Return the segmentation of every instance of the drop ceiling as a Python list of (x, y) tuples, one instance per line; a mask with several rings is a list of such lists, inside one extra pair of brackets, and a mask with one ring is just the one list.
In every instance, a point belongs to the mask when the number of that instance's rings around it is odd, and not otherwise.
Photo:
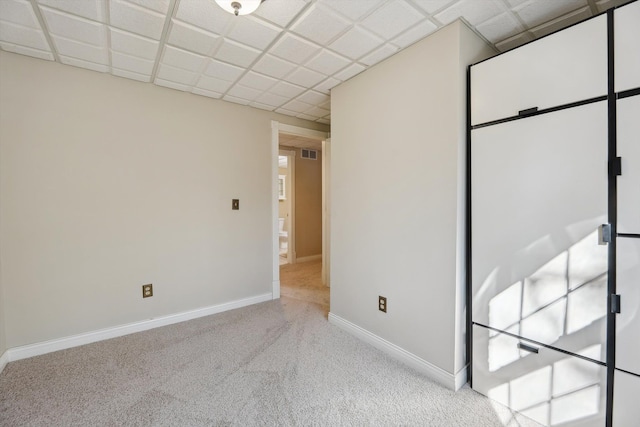
[(0, 49), (7, 51), (136, 80), (208, 97), (259, 108), (326, 124), (330, 124), (330, 89), (459, 18), (500, 51), (504, 51), (624, 3), (629, 0), (267, 0), (253, 15), (236, 17), (224, 11), (212, 0), (0, 0)]

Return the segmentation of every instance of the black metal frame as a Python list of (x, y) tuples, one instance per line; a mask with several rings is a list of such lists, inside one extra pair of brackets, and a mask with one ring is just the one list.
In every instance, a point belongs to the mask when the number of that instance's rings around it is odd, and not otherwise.
[[(467, 107), (466, 180), (466, 263), (466, 329), (467, 376), (471, 387), (473, 384), (473, 324), (498, 331), (488, 326), (473, 322), (472, 307), (472, 184), (471, 176), (472, 166), (472, 153), (471, 130), (521, 119), (606, 100), (608, 104), (608, 209), (608, 220), (611, 227), (612, 239), (608, 246), (608, 282), (606, 363), (588, 358), (548, 345), (523, 338), (500, 330), (499, 332), (532, 342), (539, 345), (596, 363), (607, 368), (606, 407), (606, 427), (612, 426), (615, 367), (616, 314), (612, 309), (612, 301), (616, 291), (616, 277), (617, 237), (628, 238), (640, 238), (640, 234), (617, 233), (617, 180), (618, 172), (614, 166), (619, 162), (617, 155), (617, 99), (640, 95), (640, 87), (615, 93), (614, 11), (617, 6), (588, 19), (592, 19), (603, 14), (607, 14), (607, 68), (608, 78), (606, 95), (541, 110), (534, 109), (522, 112), (518, 115), (471, 126), (471, 67), (494, 57), (478, 62), (467, 67)], [(640, 376), (635, 373), (619, 370), (635, 376)], [(571, 26), (585, 22), (581, 21)]]

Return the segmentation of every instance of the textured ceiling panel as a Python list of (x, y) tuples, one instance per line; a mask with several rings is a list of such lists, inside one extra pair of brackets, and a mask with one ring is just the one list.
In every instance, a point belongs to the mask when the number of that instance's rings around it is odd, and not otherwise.
[(0, 49), (7, 51), (70, 65), (212, 98), (228, 101), (324, 123), (330, 123), (330, 92), (332, 88), (460, 18), (498, 51), (508, 50), (606, 10), (624, 4), (630, 0), (266, 0), (252, 15), (236, 17), (223, 10), (212, 0), (0, 0)]

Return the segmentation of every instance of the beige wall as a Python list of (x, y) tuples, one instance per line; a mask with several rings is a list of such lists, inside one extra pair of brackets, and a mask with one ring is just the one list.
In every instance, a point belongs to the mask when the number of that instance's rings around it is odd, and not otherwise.
[[(465, 78), (467, 65), (490, 55), (494, 52), (463, 24), (457, 21), (401, 52), (367, 70), (332, 90), (331, 267), (331, 313), (364, 329), (441, 369), (452, 382), (464, 366), (464, 238)], [(388, 313), (379, 312), (377, 304), (379, 294), (388, 298)]]
[(317, 160), (301, 159), (301, 148), (287, 147), (281, 147), (281, 149), (295, 151), (295, 228), (295, 238), (296, 258), (302, 258), (322, 254), (322, 163), (319, 150)]
[[(0, 56), (0, 259), (6, 328), (6, 346), (10, 348), (260, 295), (272, 293), (272, 253), (271, 120), (326, 131), (326, 127), (290, 117), (67, 66), (2, 52)], [(154, 297), (142, 300), (141, 284), (154, 283)], [(231, 198), (240, 198), (240, 211), (231, 211)]]
[[(7, 349), (6, 340), (6, 329), (4, 309), (4, 299), (2, 285), (0, 281), (0, 358), (4, 354)], [(1, 265), (0, 267), (0, 278), (1, 276)], [(2, 365), (0, 363), (0, 370), (2, 369)]]

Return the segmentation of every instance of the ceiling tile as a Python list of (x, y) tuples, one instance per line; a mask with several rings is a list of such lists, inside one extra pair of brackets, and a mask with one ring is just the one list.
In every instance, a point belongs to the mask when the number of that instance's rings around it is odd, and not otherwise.
[(250, 71), (244, 76), (242, 78), (238, 83), (244, 86), (262, 91), (265, 91), (276, 84), (278, 80)]
[(108, 57), (108, 53), (106, 47), (98, 47), (93, 45), (87, 44), (57, 36), (51, 35), (52, 39), (56, 47), (57, 52), (62, 55), (93, 63), (107, 65), (109, 64)]
[(326, 94), (310, 90), (299, 96), (297, 100), (313, 105), (318, 105), (326, 102), (330, 100), (330, 97)]
[(190, 91), (193, 93), (197, 95), (205, 96), (211, 98), (218, 99), (222, 97), (222, 94), (217, 92), (207, 90), (196, 87), (195, 87)]
[(306, 90), (306, 88), (282, 81), (273, 86), (270, 90), (271, 93), (282, 96), (292, 98), (300, 94)]
[(331, 89), (341, 83), (341, 81), (332, 77), (330, 77), (318, 85), (314, 87), (315, 90), (324, 93), (329, 94)]
[(321, 48), (317, 45), (305, 40), (290, 33), (285, 33), (270, 50), (271, 53), (281, 58), (298, 64), (302, 64), (313, 55), (317, 53)]
[(530, 27), (534, 27), (539, 25), (561, 15), (563, 15), (587, 5), (587, 0), (570, 0), (548, 1), (543, 2), (531, 0), (515, 8), (514, 10), (523, 21), (526, 24)]
[(174, 19), (171, 26), (168, 37), (168, 43), (191, 51), (205, 55), (211, 55), (214, 49), (216, 42), (220, 37), (214, 34)]
[(330, 124), (330, 121), (326, 119), (318, 119), (317, 122), (324, 124)]
[(204, 56), (198, 55), (184, 50), (169, 46), (165, 46), (164, 52), (161, 63), (194, 72), (200, 72), (207, 60)]
[(447, 6), (454, 2), (454, 0), (414, 0), (412, 1), (426, 12), (431, 15), (443, 9)]
[(289, 101), (290, 99), (289, 97), (285, 97), (268, 92), (261, 95), (257, 100), (259, 102), (273, 107), (277, 107)]
[(216, 4), (212, 1), (183, 1), (179, 1), (179, 6), (176, 14), (176, 18), (188, 23), (199, 27), (216, 34), (224, 34), (227, 28), (232, 22), (234, 16), (223, 10)]
[(347, 1), (343, 0), (320, 0), (322, 3), (327, 5), (353, 21), (357, 21), (377, 7), (381, 4), (381, 0), (351, 0)]
[(590, 17), (591, 15), (590, 7), (586, 6), (540, 25), (530, 30), (536, 37), (541, 37), (581, 21)]
[(2, 0), (0, 3), (0, 19), (4, 21), (32, 28), (40, 29), (40, 26), (30, 3), (22, 0)]
[(385, 2), (383, 6), (378, 9), (361, 22), (362, 26), (388, 40), (394, 37), (423, 19), (423, 15), (417, 10), (403, 0), (393, 0)]
[(250, 47), (225, 39), (215, 55), (215, 58), (227, 62), (240, 66), (245, 67), (249, 66), (260, 54), (260, 51)]
[(352, 64), (352, 65), (348, 67), (344, 70), (336, 74), (335, 73), (335, 77), (343, 81), (345, 81), (361, 72), (365, 70), (365, 67), (359, 64)]
[(196, 87), (207, 90), (215, 92), (222, 93), (226, 92), (232, 84), (232, 82), (213, 77), (202, 75), (197, 82)]
[(330, 114), (330, 111), (322, 108), (317, 107), (313, 107), (310, 109), (305, 111), (306, 114), (309, 114), (315, 116), (319, 118), (324, 117)]
[(46, 52), (41, 50), (29, 48), (29, 47), (15, 45), (10, 43), (0, 42), (0, 47), (6, 51), (24, 55), (46, 60), (52, 61), (56, 60), (51, 52)]
[(83, 17), (96, 21), (105, 23), (105, 16), (104, 12), (105, 0), (99, 0), (37, 0), (40, 4), (45, 5)]
[(238, 16), (233, 27), (226, 36), (231, 39), (252, 47), (262, 50), (271, 44), (276, 37), (280, 34), (281, 30), (277, 27), (264, 21), (253, 18), (250, 16)]
[(260, 5), (260, 6), (254, 14), (270, 21), (282, 27), (284, 27), (291, 22), (291, 20), (310, 2), (307, 0), (270, 0)]
[(292, 25), (290, 30), (317, 43), (322, 45), (326, 44), (350, 27), (351, 23), (337, 14), (333, 11), (316, 3), (312, 6)]
[(236, 84), (228, 91), (228, 95), (243, 99), (250, 101), (256, 100), (262, 93), (262, 91)]
[(157, 77), (154, 81), (155, 84), (161, 86), (181, 91), (190, 91), (191, 88), (187, 85), (180, 84), (172, 81), (165, 80), (158, 78)]
[(300, 101), (294, 100), (293, 100), (283, 105), (284, 109), (298, 113), (302, 113), (311, 108), (312, 108), (312, 105)]
[(157, 41), (123, 31), (115, 29), (109, 27), (111, 44), (111, 48), (116, 51), (139, 57), (144, 59), (155, 60), (158, 51), (159, 45)]
[(360, 62), (370, 66), (380, 62), (390, 56), (394, 54), (398, 51), (397, 47), (390, 44), (386, 44), (381, 47), (377, 49), (370, 54), (361, 59)]
[(524, 32), (497, 43), (496, 42), (496, 47), (499, 51), (503, 52), (511, 49), (526, 43), (533, 40), (533, 36), (531, 36), (529, 32)]
[(287, 76), (285, 80), (291, 83), (299, 85), (305, 87), (305, 88), (312, 87), (324, 80), (327, 76), (311, 70), (307, 69), (303, 67), (300, 67)]
[(193, 86), (197, 78), (197, 74), (189, 71), (178, 68), (172, 67), (165, 64), (160, 64), (157, 74), (157, 78), (164, 80), (181, 84), (189, 86)]
[(296, 116), (297, 117), (306, 120), (313, 121), (317, 120), (319, 117), (306, 114), (303, 113)]
[(461, 0), (454, 3), (449, 7), (438, 13), (434, 16), (437, 20), (446, 25), (454, 21), (460, 17), (464, 17), (471, 25), (476, 25), (488, 19), (501, 13), (506, 10), (503, 3), (498, 0), (484, 0), (480, 2), (476, 0)]
[(234, 81), (244, 73), (244, 69), (233, 65), (228, 64), (215, 60), (211, 59), (207, 67), (204, 72), (207, 75), (216, 78), (228, 81)]
[(278, 113), (295, 117), (300, 113), (294, 111), (288, 110), (284, 108), (279, 108), (275, 110)]
[(223, 99), (226, 101), (227, 101), (243, 105), (248, 105), (252, 102), (249, 100), (248, 100), (229, 95), (225, 95)]
[(392, 43), (402, 48), (404, 48), (424, 38), (435, 31), (438, 27), (432, 22), (427, 20), (419, 23), (394, 39)]
[(6, 42), (45, 51), (50, 51), (48, 43), (42, 31), (10, 23), (4, 21), (0, 21), (0, 41)]
[(331, 44), (330, 48), (350, 58), (355, 60), (379, 46), (383, 43), (383, 40), (359, 27), (355, 26)]
[(151, 76), (149, 75), (141, 74), (133, 72), (126, 70), (122, 70), (112, 67), (111, 72), (113, 75), (143, 82), (151, 82)]
[(252, 69), (259, 72), (275, 78), (281, 78), (285, 76), (297, 67), (297, 65), (292, 63), (276, 57), (269, 54), (265, 54), (253, 67)]
[(155, 11), (163, 14), (167, 13), (170, 2), (169, 0), (126, 0), (132, 3), (134, 3), (138, 5)]
[(121, 0), (110, 0), (109, 4), (110, 14), (110, 25), (135, 33), (158, 40), (161, 36), (165, 21), (165, 15), (143, 8)]
[(619, 6), (628, 2), (630, 1), (628, 0), (598, 0), (600, 1), (596, 1), (596, 5), (599, 12), (603, 12), (611, 8)]
[(145, 75), (151, 75), (154, 65), (154, 61), (152, 61), (112, 51), (111, 54), (111, 65), (116, 68), (123, 70)]
[(524, 29), (511, 12), (505, 12), (480, 24), (475, 28), (488, 40), (492, 43), (498, 42), (524, 31)]
[(252, 102), (250, 105), (250, 106), (261, 109), (269, 111), (273, 111), (274, 110), (274, 106), (269, 105), (260, 103), (261, 102)]
[(108, 65), (98, 64), (91, 62), (71, 57), (67, 57), (63, 55), (59, 55), (61, 63), (91, 70), (105, 73), (108, 72), (110, 67)]
[(343, 57), (328, 50), (324, 49), (321, 52), (304, 65), (312, 70), (328, 75), (332, 74), (346, 67), (351, 61)]
[(69, 14), (45, 7), (40, 7), (42, 13), (49, 31), (52, 34), (79, 41), (96, 46), (106, 46), (106, 27), (101, 23), (74, 16)]

